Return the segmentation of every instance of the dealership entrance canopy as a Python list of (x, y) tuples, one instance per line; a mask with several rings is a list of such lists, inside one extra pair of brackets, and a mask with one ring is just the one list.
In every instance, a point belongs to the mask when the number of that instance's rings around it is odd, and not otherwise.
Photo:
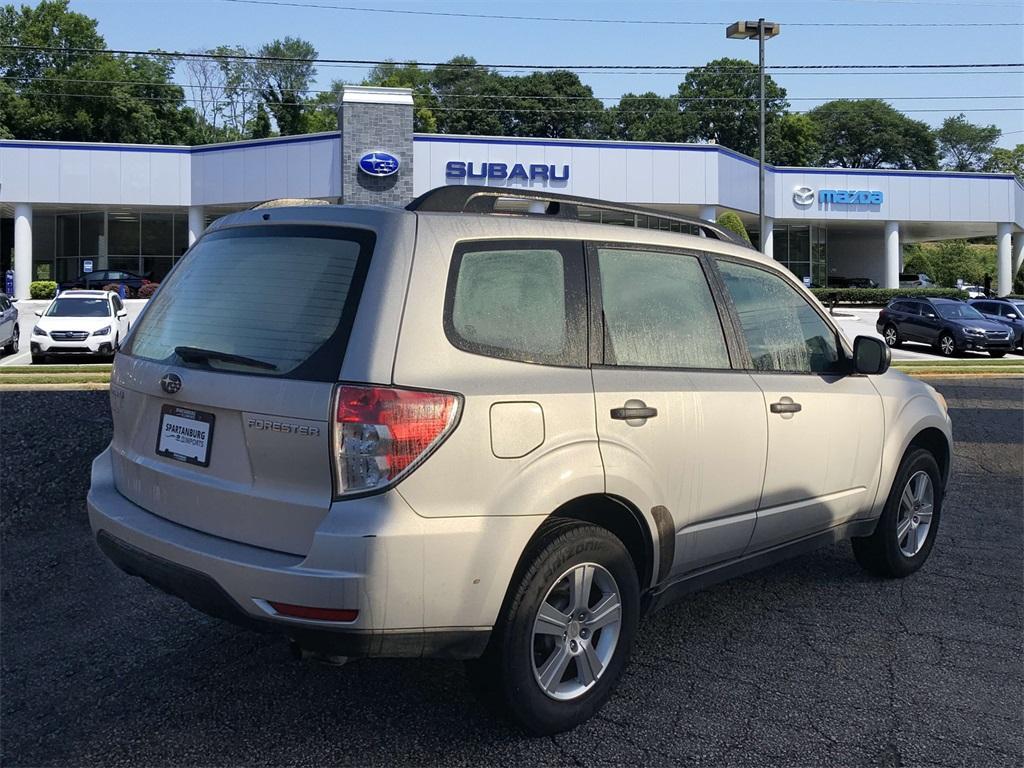
[[(477, 184), (514, 189), (542, 189), (636, 204), (713, 220), (725, 210), (736, 211), (750, 229), (757, 227), (758, 187), (757, 162), (723, 146), (413, 134), (412, 96), (406, 89), (346, 87), (339, 111), (340, 131), (194, 147), (0, 140), (0, 270), (14, 269), (16, 297), (27, 298), (29, 282), (40, 279), (72, 280), (85, 270), (122, 269), (160, 279), (214, 217), (274, 198), (342, 198), (346, 203), (403, 205), (415, 196), (440, 185)], [(996, 236), (997, 284), (1005, 294), (1024, 257), (1024, 186), (1011, 175), (949, 172), (768, 167), (766, 186), (766, 250), (800, 277), (822, 286), (865, 277), (884, 287), (898, 287), (902, 244), (940, 239)]]

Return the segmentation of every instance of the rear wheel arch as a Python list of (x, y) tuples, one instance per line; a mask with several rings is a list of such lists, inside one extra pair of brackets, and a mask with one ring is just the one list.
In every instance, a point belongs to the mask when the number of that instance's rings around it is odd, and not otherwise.
[(557, 534), (558, 529), (576, 523), (589, 523), (608, 530), (622, 542), (633, 561), (642, 591), (653, 583), (655, 552), (655, 544), (651, 526), (639, 509), (625, 500), (612, 495), (596, 493), (580, 496), (565, 502), (552, 512), (536, 530), (523, 549), (505, 591), (500, 615), (504, 616), (509, 603), (530, 564), (532, 554), (542, 542)]

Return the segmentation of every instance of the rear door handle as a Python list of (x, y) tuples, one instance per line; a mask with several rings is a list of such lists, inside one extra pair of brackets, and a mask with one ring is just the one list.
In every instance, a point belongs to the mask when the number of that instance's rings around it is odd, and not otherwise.
[(656, 417), (659, 414), (656, 408), (647, 406), (643, 401), (635, 399), (630, 399), (621, 407), (610, 409), (610, 415), (612, 419), (620, 420), (624, 420), (628, 422), (637, 421), (641, 422), (647, 419)]
[(770, 412), (778, 414), (791, 414), (799, 412), (802, 410), (801, 404), (794, 402), (790, 397), (782, 397), (779, 402), (771, 403), (770, 406)]

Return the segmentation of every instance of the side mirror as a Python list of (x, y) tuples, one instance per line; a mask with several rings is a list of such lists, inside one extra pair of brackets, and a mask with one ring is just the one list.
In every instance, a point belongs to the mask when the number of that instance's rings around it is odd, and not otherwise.
[(854, 369), (858, 373), (868, 375), (880, 375), (887, 371), (891, 362), (891, 352), (889, 348), (881, 339), (867, 336), (857, 336), (854, 341), (853, 354)]
[(128, 314), (127, 310), (121, 310), (117, 312), (117, 317), (119, 318), (126, 317)]
[(1018, 319), (1018, 315), (1014, 313), (1009, 313), (1004, 316), (1008, 319), (1014, 320)]
[(926, 312), (924, 316), (932, 319), (937, 318), (935, 314), (930, 312)]
[(43, 313), (43, 311), (41, 310), (35, 310), (34, 314), (38, 317), (42, 317)]

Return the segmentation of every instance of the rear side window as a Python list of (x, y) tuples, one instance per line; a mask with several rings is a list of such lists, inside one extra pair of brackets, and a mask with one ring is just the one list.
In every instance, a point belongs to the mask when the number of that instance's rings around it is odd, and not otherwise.
[(585, 291), (583, 285), (582, 246), (576, 242), (546, 241), (492, 241), (459, 244), (454, 252), (446, 299), (445, 327), (449, 340), (458, 348), (474, 353), (526, 362), (577, 367), (586, 366)]
[[(231, 228), (205, 235), (168, 276), (135, 327), (124, 352), (141, 358), (187, 364), (222, 371), (324, 381), (337, 380), (376, 236), (365, 230), (335, 227), (282, 225)], [(187, 347), (217, 353), (212, 355), (184, 354), (180, 350)]]
[(730, 362), (722, 325), (703, 271), (697, 256), (671, 252), (627, 249), (596, 246), (604, 331), (604, 363), (610, 365), (669, 368), (730, 368)]
[(770, 271), (720, 259), (718, 265), (738, 315), (755, 370), (768, 371), (820, 373), (843, 372), (845, 363), (840, 353), (836, 334), (802, 296), (784, 278)]

